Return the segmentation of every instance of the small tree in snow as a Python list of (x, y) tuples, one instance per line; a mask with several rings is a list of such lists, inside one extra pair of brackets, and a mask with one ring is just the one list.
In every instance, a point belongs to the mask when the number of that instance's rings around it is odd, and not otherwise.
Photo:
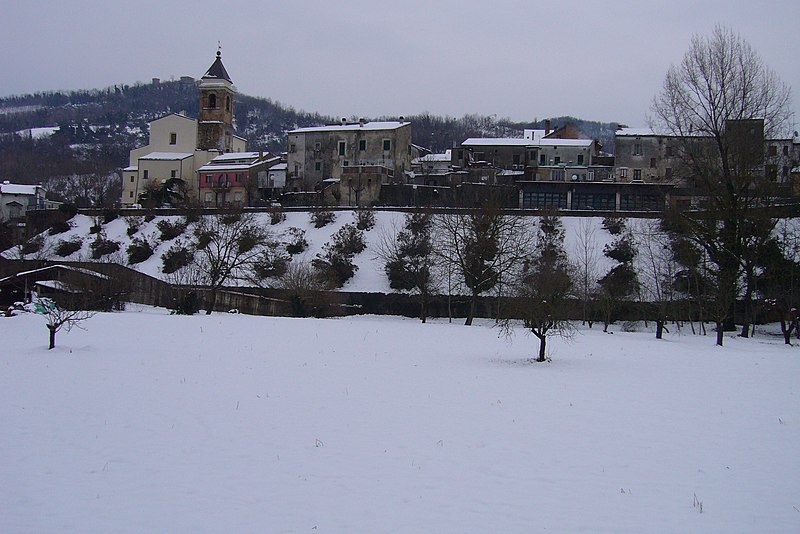
[(53, 349), (56, 345), (56, 336), (57, 332), (63, 329), (69, 331), (74, 327), (80, 327), (80, 323), (88, 319), (94, 315), (93, 311), (77, 309), (71, 309), (60, 306), (52, 299), (44, 297), (36, 297), (34, 301), (25, 307), (26, 311), (34, 313), (44, 317), (49, 333), (49, 343), (48, 350)]
[(543, 363), (546, 359), (546, 345), (547, 337), (555, 334), (566, 337), (571, 335), (573, 328), (568, 319), (567, 305), (574, 286), (574, 267), (570, 264), (564, 248), (564, 231), (562, 221), (557, 216), (546, 216), (541, 219), (535, 252), (532, 258), (524, 264), (518, 279), (514, 285), (515, 295), (509, 310), (509, 319), (504, 319), (501, 324), (508, 329), (512, 324), (510, 317), (523, 318), (525, 326), (540, 340), (537, 361)]

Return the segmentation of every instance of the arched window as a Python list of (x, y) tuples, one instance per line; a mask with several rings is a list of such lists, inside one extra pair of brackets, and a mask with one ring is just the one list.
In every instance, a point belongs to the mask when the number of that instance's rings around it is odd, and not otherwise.
[(216, 94), (213, 93), (208, 96), (208, 107), (211, 108), (216, 108), (217, 106), (216, 98)]
[(230, 96), (226, 96), (225, 109), (226, 111), (230, 112), (231, 110), (231, 101)]

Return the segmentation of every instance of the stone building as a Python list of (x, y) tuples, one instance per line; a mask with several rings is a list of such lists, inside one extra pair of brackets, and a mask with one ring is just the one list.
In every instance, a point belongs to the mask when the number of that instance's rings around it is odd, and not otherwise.
[[(341, 124), (318, 127), (301, 128), (288, 132), (287, 178), (287, 189), (295, 192), (312, 191), (338, 183), (341, 191), (335, 194), (343, 205), (364, 200), (360, 192), (374, 189), (384, 183), (405, 183), (405, 173), (410, 170), (411, 152), (411, 123), (403, 121), (370, 122), (363, 119), (351, 124), (343, 120)], [(351, 167), (362, 167), (361, 171), (349, 169)], [(352, 193), (355, 188), (359, 194)]]
[(218, 51), (215, 60), (199, 83), (199, 120), (180, 114), (170, 114), (150, 122), (148, 145), (131, 150), (128, 167), (123, 169), (123, 178), (121, 203), (122, 207), (137, 205), (142, 194), (151, 189), (158, 188), (169, 179), (179, 179), (184, 185), (186, 199), (191, 202), (200, 202), (200, 193), (198, 169), (221, 154), (229, 152), (243, 152), (246, 148), (246, 140), (234, 134), (233, 117), (235, 89), (222, 63), (221, 55)]

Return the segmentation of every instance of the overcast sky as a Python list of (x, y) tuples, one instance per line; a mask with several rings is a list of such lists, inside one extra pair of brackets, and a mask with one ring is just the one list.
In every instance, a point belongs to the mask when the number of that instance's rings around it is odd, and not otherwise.
[(58, 89), (103, 88), (119, 83), (149, 82), (152, 77), (201, 76), (212, 62), (220, 40), (224, 63), (239, 92), (272, 99), (302, 110), (337, 116), (409, 115), (424, 112), (455, 116), (476, 113), (527, 121), (566, 114), (592, 120), (624, 122), (632, 126), (645, 124), (651, 102), (670, 64), (680, 61), (693, 34), (709, 34), (717, 23), (729, 26), (742, 35), (794, 91), (793, 110), (799, 110), (800, 72), (798, 57), (800, 3), (796, 0), (751, 2), (673, 0), (668, 2), (622, 0), (559, 2), (499, 0), (300, 1), (115, 1), (0, 0), (0, 96)]

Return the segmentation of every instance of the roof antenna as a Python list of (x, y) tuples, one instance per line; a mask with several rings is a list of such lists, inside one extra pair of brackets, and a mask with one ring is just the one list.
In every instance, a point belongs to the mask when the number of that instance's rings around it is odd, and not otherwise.
[(217, 54), (216, 54), (218, 58), (221, 57), (221, 43), (218, 39), (218, 47)]

